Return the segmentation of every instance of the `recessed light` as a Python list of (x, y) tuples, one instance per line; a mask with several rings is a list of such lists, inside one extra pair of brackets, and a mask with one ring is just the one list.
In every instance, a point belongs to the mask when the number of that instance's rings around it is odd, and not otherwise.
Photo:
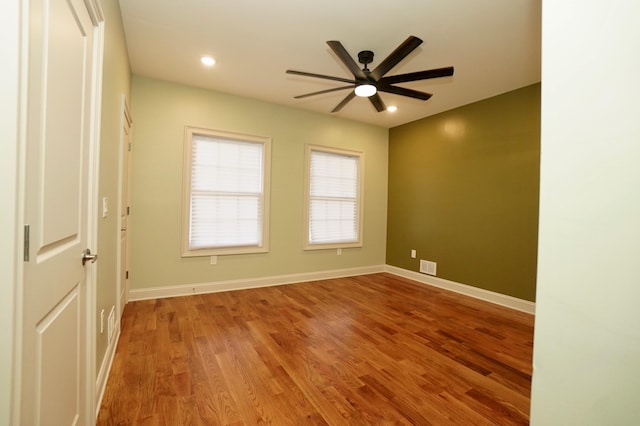
[(208, 66), (212, 66), (216, 63), (215, 59), (209, 56), (202, 56), (201, 59), (201, 61), (204, 65)]
[(398, 110), (397, 106), (392, 106), (394, 105), (387, 107), (387, 111), (390, 112), (394, 112)]

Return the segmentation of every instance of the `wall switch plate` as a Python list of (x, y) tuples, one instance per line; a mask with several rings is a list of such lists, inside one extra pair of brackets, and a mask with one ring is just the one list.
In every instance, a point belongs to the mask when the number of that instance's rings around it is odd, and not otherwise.
[(102, 200), (102, 218), (106, 218), (108, 215), (108, 199), (107, 197), (103, 197)]
[(415, 249), (412, 249), (410, 254), (411, 256), (411, 258), (416, 258), (416, 256), (417, 254)]
[(420, 272), (423, 273), (430, 275), (436, 276), (436, 269), (437, 265), (436, 262), (428, 261), (424, 260), (420, 260)]

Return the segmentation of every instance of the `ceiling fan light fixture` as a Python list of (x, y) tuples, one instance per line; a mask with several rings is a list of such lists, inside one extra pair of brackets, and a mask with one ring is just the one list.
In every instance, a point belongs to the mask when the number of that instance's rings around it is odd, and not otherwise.
[(358, 85), (355, 89), (355, 92), (356, 96), (363, 97), (368, 97), (372, 96), (376, 94), (377, 90), (375, 86), (370, 84), (360, 84), (362, 85)]

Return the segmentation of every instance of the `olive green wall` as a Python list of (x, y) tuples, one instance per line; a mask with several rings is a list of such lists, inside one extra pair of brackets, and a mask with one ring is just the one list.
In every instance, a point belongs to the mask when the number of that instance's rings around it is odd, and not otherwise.
[(98, 248), (99, 260), (96, 264), (97, 268), (96, 311), (96, 355), (98, 370), (102, 364), (108, 345), (106, 331), (100, 334), (100, 312), (105, 309), (105, 331), (107, 316), (117, 300), (117, 277), (119, 273), (117, 259), (118, 246), (120, 242), (120, 233), (118, 227), (119, 162), (120, 156), (121, 98), (124, 94), (128, 99), (130, 95), (131, 75), (118, 0), (108, 0), (102, 2), (105, 20), (103, 80), (101, 123), (100, 148), (99, 194), (101, 201), (104, 196), (108, 198), (109, 212), (106, 218), (98, 217)]
[[(420, 259), (437, 262), (437, 275), (441, 278), (531, 301), (535, 299), (537, 247), (540, 141), (540, 85), (537, 84), (391, 129), (389, 136), (389, 179), (387, 264), (418, 272)], [(417, 259), (410, 258), (410, 249), (417, 249)]]
[[(388, 129), (216, 92), (134, 76), (132, 83), (132, 115), (134, 121), (130, 228), (131, 232), (131, 252), (130, 285), (133, 290), (154, 287), (169, 287), (191, 284), (383, 265), (385, 260), (388, 146)], [(184, 129), (185, 125), (272, 137), (270, 232), (270, 253), (218, 256), (217, 265), (211, 265), (209, 257), (181, 258), (182, 177)], [(305, 147), (308, 143), (357, 150), (365, 153), (364, 210), (364, 244), (362, 248), (344, 249), (338, 257), (335, 250), (303, 251), (303, 204), (304, 196), (303, 173)]]

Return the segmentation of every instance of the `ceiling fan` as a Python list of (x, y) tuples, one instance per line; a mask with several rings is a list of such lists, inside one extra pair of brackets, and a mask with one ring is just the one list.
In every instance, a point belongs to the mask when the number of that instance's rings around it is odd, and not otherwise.
[(453, 76), (454, 70), (453, 66), (384, 77), (384, 75), (400, 62), (423, 42), (419, 37), (410, 36), (390, 54), (373, 70), (368, 70), (368, 64), (373, 62), (374, 52), (366, 50), (358, 53), (358, 62), (365, 66), (362, 70), (339, 41), (327, 41), (328, 45), (350, 71), (353, 75), (353, 79), (343, 78), (292, 70), (286, 70), (286, 74), (291, 74), (324, 79), (347, 83), (348, 85), (296, 96), (294, 98), (299, 99), (311, 96), (349, 89), (354, 89), (330, 112), (338, 112), (350, 101), (356, 96), (368, 97), (371, 102), (378, 112), (384, 111), (386, 108), (378, 92), (385, 92), (409, 97), (422, 100), (428, 100), (432, 94), (392, 85), (398, 83), (402, 83), (449, 76)]

